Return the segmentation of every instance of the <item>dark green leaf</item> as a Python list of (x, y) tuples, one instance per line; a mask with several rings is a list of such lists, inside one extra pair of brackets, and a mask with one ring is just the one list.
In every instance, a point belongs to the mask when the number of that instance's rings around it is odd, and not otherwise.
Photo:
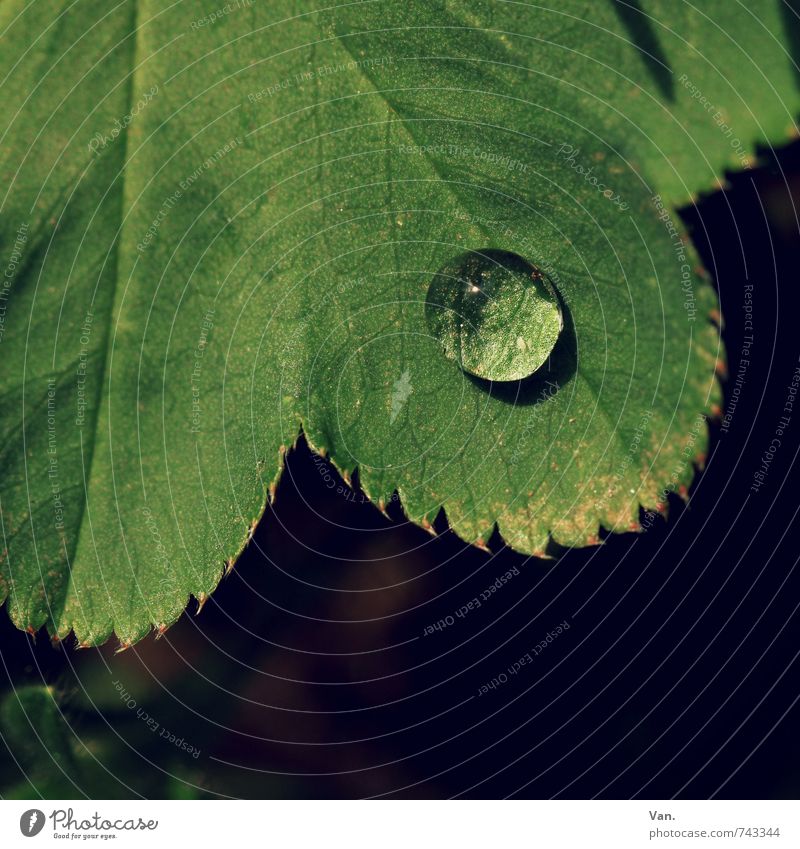
[[(538, 554), (552, 540), (568, 546), (592, 543), (601, 524), (615, 531), (637, 525), (640, 505), (657, 510), (668, 492), (688, 485), (706, 449), (706, 416), (720, 396), (713, 370), (723, 351), (708, 315), (717, 302), (682, 234), (672, 206), (715, 184), (725, 166), (744, 167), (756, 142), (781, 142), (793, 129), (798, 99), (781, 4), (630, 2), (357, 3), (321, 11), (293, 2), (236, 4), (212, 21), (188, 4), (57, 2), (42, 6), (10, 0), (0, 7), (3, 30), (0, 171), (5, 189), (0, 217), (3, 481), (0, 493), (5, 548), (0, 591), (16, 624), (99, 643), (115, 631), (124, 644), (175, 621), (192, 594), (201, 599), (215, 588), (226, 562), (241, 551), (300, 429), (344, 471), (358, 467), (363, 487), (378, 502), (398, 490), (410, 518), (425, 523), (443, 507), (454, 529), (467, 540), (487, 539), (496, 523), (511, 545)], [(542, 270), (559, 292), (565, 324), (546, 366), (520, 384), (485, 386), (445, 356), (425, 321), (425, 299), (435, 273), (465, 250), (512, 251)]]

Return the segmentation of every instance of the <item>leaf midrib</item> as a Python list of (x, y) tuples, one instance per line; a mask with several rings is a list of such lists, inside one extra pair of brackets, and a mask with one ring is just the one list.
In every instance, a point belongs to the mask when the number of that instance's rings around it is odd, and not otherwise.
[[(121, 134), (121, 167), (111, 186), (116, 185), (119, 196), (119, 222), (113, 247), (113, 272), (111, 284), (112, 290), (110, 301), (111, 308), (109, 321), (102, 323), (105, 335), (102, 347), (102, 360), (99, 366), (101, 377), (97, 382), (92, 430), (87, 452), (88, 462), (81, 464), (86, 471), (83, 483), (84, 498), (80, 502), (80, 513), (71, 546), (64, 545), (69, 574), (60, 591), (60, 608), (58, 617), (52, 615), (53, 605), (48, 605), (56, 634), (64, 627), (72, 627), (72, 623), (62, 623), (67, 601), (72, 585), (72, 564), (82, 539), (89, 503), (89, 492), (93, 476), (104, 391), (110, 380), (108, 369), (114, 337), (112, 327), (118, 313), (117, 301), (120, 271), (120, 250), (128, 216), (126, 212), (128, 172), (128, 130)], [(126, 114), (130, 113), (133, 105), (137, 79), (142, 67), (139, 57), (140, 48), (139, 27), (139, 0), (135, 0), (131, 4), (132, 67), (127, 80)], [(84, 459), (84, 441), (81, 433), (81, 461)], [(131, 563), (131, 568), (136, 572), (136, 564)], [(132, 593), (128, 599), (133, 603)], [(108, 400), (110, 405), (110, 391)]]

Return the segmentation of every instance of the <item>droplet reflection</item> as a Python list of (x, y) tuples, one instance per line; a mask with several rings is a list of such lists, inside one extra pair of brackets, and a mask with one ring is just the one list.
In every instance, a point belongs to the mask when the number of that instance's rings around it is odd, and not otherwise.
[(563, 327), (563, 319), (558, 295), (551, 281), (541, 270), (516, 254), (494, 249), (464, 252), (437, 271), (428, 291), (425, 312), (430, 332), (438, 339), (446, 356), (456, 361), (464, 371), (481, 378), (494, 381), (516, 381), (530, 376), (544, 364), (552, 351)]

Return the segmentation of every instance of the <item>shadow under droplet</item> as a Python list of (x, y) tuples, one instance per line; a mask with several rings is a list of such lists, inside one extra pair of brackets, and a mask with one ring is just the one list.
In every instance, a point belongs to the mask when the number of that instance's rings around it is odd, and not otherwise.
[(532, 406), (543, 402), (560, 390), (572, 379), (577, 369), (577, 339), (571, 313), (565, 302), (559, 297), (564, 326), (549, 357), (537, 371), (522, 380), (503, 382), (486, 380), (465, 372), (463, 373), (473, 384), (493, 397), (517, 406)]

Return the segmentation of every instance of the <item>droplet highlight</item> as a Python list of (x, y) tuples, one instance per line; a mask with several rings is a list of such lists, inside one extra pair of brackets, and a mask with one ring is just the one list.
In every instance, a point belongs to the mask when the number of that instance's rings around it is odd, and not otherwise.
[(490, 381), (515, 381), (531, 376), (547, 361), (563, 328), (563, 318), (559, 296), (552, 282), (543, 271), (517, 254), (494, 249), (465, 252), (446, 264), (436, 273), (427, 293), (425, 313), (429, 330), (440, 343), (446, 356), (456, 361), (465, 372)]

